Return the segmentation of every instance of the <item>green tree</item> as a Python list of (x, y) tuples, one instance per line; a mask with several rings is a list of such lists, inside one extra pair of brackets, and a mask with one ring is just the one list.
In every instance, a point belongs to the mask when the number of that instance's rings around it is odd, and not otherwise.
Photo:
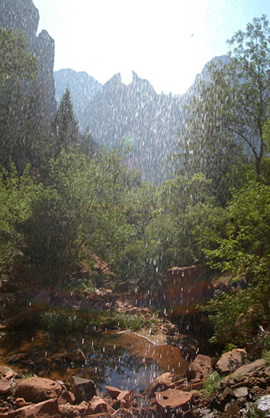
[(78, 142), (79, 136), (79, 132), (78, 123), (75, 118), (69, 89), (67, 88), (63, 96), (58, 109), (54, 117), (54, 122), (53, 120), (52, 126), (54, 138), (55, 154), (57, 157), (62, 147), (66, 152), (69, 146), (76, 146)]
[(25, 224), (24, 233), (26, 238), (27, 246), (25, 253), (29, 261), (29, 267), (35, 274), (39, 271), (43, 279), (52, 285), (61, 284), (75, 272), (81, 261), (85, 260), (90, 266), (96, 256), (108, 266), (113, 266), (118, 253), (125, 244), (127, 231), (123, 214), (119, 210), (120, 204), (124, 190), (125, 177), (121, 168), (119, 157), (114, 153), (105, 153), (96, 159), (89, 159), (77, 150), (70, 147), (66, 153), (63, 149), (57, 158), (50, 162), (49, 185), (38, 200), (34, 202), (32, 209), (32, 216)]
[(0, 146), (1, 150), (0, 157), (0, 164), (8, 170), (12, 162), (14, 162), (20, 175), (22, 173), (26, 164), (30, 159), (33, 133), (31, 124), (28, 117), (28, 107), (29, 103), (25, 91), (26, 81), (34, 79), (37, 66), (37, 62), (35, 57), (27, 52), (27, 45), (24, 37), (22, 34), (0, 28)]
[(261, 167), (266, 148), (263, 133), (263, 127), (269, 115), (270, 83), (270, 30), (268, 21), (264, 15), (260, 18), (255, 18), (252, 23), (248, 24), (245, 32), (239, 31), (228, 41), (231, 48), (230, 59), (213, 64), (209, 69), (209, 79), (204, 81), (199, 85), (198, 94), (192, 100), (188, 110), (188, 120), (180, 142), (181, 150), (180, 155), (182, 167), (187, 173), (201, 172), (208, 178), (212, 178), (213, 191), (221, 203), (225, 204), (229, 197), (227, 181), (232, 185), (232, 173), (239, 162), (252, 158), (257, 176), (261, 175)]
[(23, 174), (19, 177), (14, 165), (11, 165), (10, 173), (3, 169), (0, 173), (0, 262), (1, 272), (12, 269), (14, 265), (16, 258), (20, 252), (24, 251), (25, 243), (24, 236), (20, 230), (20, 226), (31, 217), (31, 207), (34, 201), (39, 198), (42, 191), (42, 186), (35, 185), (29, 174), (29, 167), (26, 168)]
[[(216, 244), (215, 248), (205, 250), (209, 265), (214, 269), (224, 272), (228, 272), (236, 277), (244, 277), (248, 283), (247, 289), (227, 295), (222, 293), (207, 304), (206, 310), (211, 313), (215, 331), (215, 340), (224, 342), (233, 341), (237, 343), (246, 341), (251, 336), (247, 333), (252, 331), (252, 325), (269, 321), (270, 317), (270, 307), (269, 302), (270, 282), (269, 278), (270, 262), (270, 186), (253, 181), (239, 191), (234, 193), (233, 197), (223, 214), (223, 226), (215, 238)], [(241, 332), (237, 331), (238, 326), (243, 328)]]
[(17, 33), (11, 30), (6, 30), (0, 27), (0, 87), (3, 88), (14, 87), (14, 83), (16, 85), (21, 84), (23, 80), (28, 80), (33, 78), (37, 69), (37, 60), (33, 55), (27, 52), (27, 47), (26, 40), (22, 33)]

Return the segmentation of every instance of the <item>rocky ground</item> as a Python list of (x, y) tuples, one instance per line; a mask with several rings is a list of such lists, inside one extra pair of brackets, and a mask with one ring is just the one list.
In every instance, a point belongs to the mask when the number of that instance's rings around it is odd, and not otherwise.
[[(104, 393), (99, 392), (94, 381), (74, 375), (70, 381), (53, 380), (42, 377), (42, 372), (37, 376), (25, 376), (8, 367), (0, 367), (0, 417), (81, 417), (85, 416), (100, 417), (207, 417), (270, 417), (270, 366), (261, 358), (255, 360), (250, 358), (244, 349), (236, 349), (224, 354), (219, 358), (214, 358), (207, 355), (199, 354), (199, 345), (196, 339), (178, 333), (177, 327), (170, 322), (164, 311), (152, 311), (149, 307), (149, 301), (114, 295), (109, 291), (104, 290), (94, 294), (86, 290), (80, 299), (70, 293), (53, 296), (55, 304), (59, 298), (64, 306), (72, 306), (75, 310), (86, 309), (106, 309), (124, 313), (135, 313), (143, 316), (153, 322), (153, 328), (138, 331), (144, 337), (157, 343), (165, 342), (179, 346), (184, 357), (190, 361), (190, 365), (183, 378), (179, 379), (172, 373), (165, 373), (154, 380), (142, 394), (135, 390), (124, 391), (107, 385)], [(7, 310), (6, 317), (2, 322), (3, 328), (9, 328), (21, 317), (9, 316)], [(34, 294), (32, 302), (47, 303), (48, 294)], [(68, 354), (84, 360), (84, 355), (81, 351)], [(24, 360), (19, 358), (10, 358), (10, 364)]]
[[(71, 382), (56, 381), (36, 376), (26, 378), (7, 367), (0, 368), (1, 377), (0, 384), (0, 418), (5, 417), (81, 417), (85, 416), (100, 417), (196, 417), (265, 417), (270, 416), (270, 368), (262, 358), (249, 363), (246, 351), (241, 349), (236, 349), (224, 354), (217, 362), (211, 357), (199, 354), (191, 364), (184, 377), (179, 380), (171, 373), (165, 373), (154, 380), (147, 388), (144, 393), (138, 393), (134, 390), (124, 391), (111, 386), (106, 386), (106, 393), (98, 392), (94, 381), (74, 375)], [(210, 394), (209, 383), (211, 386), (211, 378), (216, 385), (215, 391)]]

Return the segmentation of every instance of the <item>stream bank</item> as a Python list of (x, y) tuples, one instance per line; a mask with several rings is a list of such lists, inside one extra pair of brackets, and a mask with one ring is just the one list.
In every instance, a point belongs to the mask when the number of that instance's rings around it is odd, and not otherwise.
[[(83, 321), (83, 333), (72, 337), (63, 345), (65, 337), (54, 332), (51, 343), (48, 331), (38, 330), (36, 334), (27, 334), (22, 317), (15, 314), (2, 321), (1, 348), (7, 335), (11, 337), (5, 353), (1, 352), (2, 358), (0, 389), (0, 417), (49, 416), (69, 417), (84, 416), (129, 417), (223, 417), (248, 417), (249, 411), (261, 397), (270, 395), (270, 368), (264, 359), (256, 359), (244, 350), (233, 350), (227, 362), (202, 349), (197, 339), (186, 333), (180, 334), (179, 329), (195, 332), (199, 326), (202, 335), (207, 327), (204, 318), (196, 314), (171, 322), (165, 309), (157, 310), (149, 305), (149, 300), (140, 300), (128, 295), (117, 295), (108, 290), (103, 289), (96, 292), (84, 291), (80, 297), (69, 292), (49, 295), (57, 310), (84, 318), (87, 311), (93, 318), (97, 312), (106, 314), (98, 325), (85, 326)], [(31, 302), (27, 307), (23, 320), (28, 321), (32, 314), (38, 315), (48, 309), (47, 294), (43, 289), (42, 293), (32, 290)], [(134, 332), (120, 332), (118, 323), (113, 320), (112, 313), (126, 317), (140, 318), (142, 327)], [(49, 396), (34, 398), (28, 392), (30, 386), (42, 391), (43, 385), (51, 387), (58, 386), (58, 391)], [(86, 387), (81, 398), (77, 396), (77, 385)], [(102, 340), (106, 335), (112, 339), (109, 345)], [(21, 391), (22, 383), (26, 381), (26, 392)], [(133, 357), (127, 357), (126, 348), (132, 352)], [(113, 365), (109, 373), (107, 365), (110, 361)], [(118, 377), (112, 376), (117, 368), (119, 372)], [(119, 345), (114, 339), (119, 338)], [(267, 397), (263, 404), (269, 402)]]

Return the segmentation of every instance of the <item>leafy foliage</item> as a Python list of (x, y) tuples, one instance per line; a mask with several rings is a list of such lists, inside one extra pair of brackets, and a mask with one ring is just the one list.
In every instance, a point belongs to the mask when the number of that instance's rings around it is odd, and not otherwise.
[(11, 266), (18, 255), (23, 249), (25, 245), (25, 242), (23, 234), (19, 232), (18, 226), (21, 225), (29, 219), (32, 213), (31, 206), (39, 197), (42, 192), (42, 186), (35, 185), (29, 173), (29, 167), (26, 168), (24, 174), (19, 178), (13, 164), (9, 173), (3, 169), (0, 174), (0, 258), (0, 262), (4, 270)]
[(269, 295), (270, 287), (269, 273), (270, 265), (269, 219), (270, 215), (270, 189), (268, 185), (255, 182), (251, 182), (243, 189), (235, 193), (225, 212), (225, 235), (216, 237), (217, 248), (205, 250), (211, 267), (223, 271), (228, 271), (238, 274), (244, 274), (248, 281), (248, 289), (229, 294), (220, 294), (206, 305), (206, 310), (213, 314), (211, 318), (214, 324), (216, 341), (241, 343), (246, 342), (250, 336), (248, 333), (257, 322), (269, 321), (270, 317)]

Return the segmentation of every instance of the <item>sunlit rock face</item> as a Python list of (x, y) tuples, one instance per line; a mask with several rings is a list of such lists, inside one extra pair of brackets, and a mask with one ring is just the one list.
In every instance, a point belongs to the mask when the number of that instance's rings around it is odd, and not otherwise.
[(38, 63), (37, 79), (27, 84), (27, 91), (33, 104), (30, 117), (38, 123), (40, 128), (45, 129), (56, 109), (55, 92), (53, 72), (54, 60), (54, 41), (46, 31), (42, 31), (37, 37), (37, 32), (39, 20), (39, 14), (38, 10), (34, 5), (32, 0), (0, 0), (0, 26), (6, 29), (15, 29), (24, 32), (27, 38), (29, 51), (37, 57)]
[(117, 74), (105, 84), (83, 114), (83, 122), (88, 126), (95, 141), (104, 146), (111, 148), (118, 148), (122, 145), (129, 146), (132, 150), (126, 163), (129, 167), (138, 169), (141, 173), (143, 180), (153, 181), (157, 184), (166, 178), (166, 169), (165, 162), (178, 141), (178, 134), (182, 119), (181, 114), (181, 101), (175, 97), (157, 94), (149, 82), (139, 77), (133, 72), (132, 82), (127, 85), (122, 82), (120, 74)]
[(97, 94), (101, 90), (102, 86), (99, 82), (85, 72), (77, 72), (73, 70), (69, 69), (62, 69), (54, 72), (55, 84), (55, 91), (57, 104), (59, 105), (67, 87), (70, 91), (71, 96), (75, 117), (79, 122), (83, 131), (88, 126), (86, 119), (83, 123), (81, 117), (82, 109), (86, 109)]
[(149, 81), (142, 79), (133, 71), (132, 76), (132, 81), (127, 85), (122, 82), (120, 73), (113, 77), (102, 86), (85, 73), (77, 73), (71, 70), (62, 70), (55, 73), (57, 100), (59, 101), (66, 87), (70, 89), (76, 115), (82, 131), (89, 129), (92, 137), (97, 143), (110, 149), (118, 148), (123, 144), (132, 149), (125, 163), (129, 168), (140, 170), (143, 180), (153, 181), (158, 184), (166, 178), (167, 172), (165, 164), (168, 157), (174, 149), (179, 138), (179, 131), (182, 121), (182, 102), (180, 96), (157, 94)]
[(189, 315), (195, 313), (197, 310), (197, 305), (206, 301), (212, 296), (212, 287), (207, 274), (207, 268), (203, 266), (191, 266), (187, 267), (174, 267), (167, 272), (167, 301), (169, 306), (173, 309), (174, 315)]
[(149, 81), (141, 78), (134, 72), (132, 72), (132, 80), (127, 85), (122, 81), (120, 73), (115, 75), (102, 86), (94, 79), (85, 73), (78, 73), (72, 70), (62, 70), (55, 72), (56, 96), (59, 103), (66, 88), (70, 89), (76, 117), (79, 122), (82, 131), (89, 129), (92, 137), (99, 145), (112, 149), (118, 148), (122, 145), (128, 145), (132, 150), (125, 162), (128, 167), (140, 171), (143, 180), (150, 181), (159, 184), (168, 177), (168, 159), (177, 148), (182, 128), (185, 124), (186, 114), (185, 106), (193, 95), (197, 94), (199, 81), (209, 79), (209, 68), (211, 62), (222, 62), (226, 64), (228, 57), (216, 57), (204, 67), (202, 73), (197, 76), (193, 85), (184, 95), (180, 96), (157, 94)]
[(0, 26), (6, 29), (16, 29), (25, 32), (28, 39), (31, 43), (34, 41), (38, 27), (39, 19), (39, 14), (38, 10), (34, 5), (32, 0), (0, 0)]

